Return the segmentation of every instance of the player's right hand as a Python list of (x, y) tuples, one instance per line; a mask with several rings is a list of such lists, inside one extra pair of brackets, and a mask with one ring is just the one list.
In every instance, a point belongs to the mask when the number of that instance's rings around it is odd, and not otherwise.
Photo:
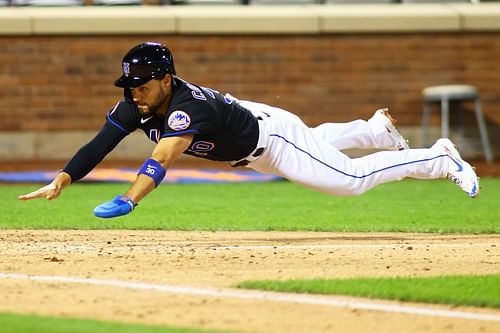
[(63, 189), (71, 183), (71, 176), (65, 172), (60, 172), (49, 185), (44, 186), (37, 190), (30, 193), (18, 196), (18, 200), (19, 199), (24, 201), (37, 198), (46, 198), (47, 200), (51, 200), (57, 198), (60, 194)]
[(18, 196), (18, 200), (19, 199), (24, 201), (36, 198), (45, 198), (49, 200), (55, 199), (56, 198), (60, 195), (61, 189), (61, 188), (57, 186), (54, 182), (53, 182), (49, 184), (45, 186), (44, 186), (37, 190), (27, 194)]

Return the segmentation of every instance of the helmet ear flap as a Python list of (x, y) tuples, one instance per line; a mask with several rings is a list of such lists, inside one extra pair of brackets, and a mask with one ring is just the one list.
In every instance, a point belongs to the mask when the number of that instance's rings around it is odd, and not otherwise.
[(133, 98), (131, 90), (128, 88), (124, 88), (124, 96), (125, 100), (130, 101), (128, 102), (133, 102)]

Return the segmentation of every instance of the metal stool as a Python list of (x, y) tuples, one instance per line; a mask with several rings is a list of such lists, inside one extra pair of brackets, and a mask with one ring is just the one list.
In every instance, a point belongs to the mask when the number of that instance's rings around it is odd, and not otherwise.
[[(434, 86), (425, 88), (422, 92), (424, 101), (422, 127), (422, 142), (423, 146), (427, 146), (428, 132), (431, 104), (440, 102), (441, 106), (441, 137), (449, 137), (449, 116), (450, 102), (473, 101), (475, 106), (475, 112), (479, 129), (482, 144), (486, 160), (489, 162), (493, 161), (493, 156), (490, 145), (486, 124), (481, 109), (481, 105), (478, 91), (475, 87), (468, 85), (444, 85), (440, 86)], [(461, 114), (459, 114), (460, 126), (460, 135), (463, 142), (464, 137), (464, 127), (461, 118)]]

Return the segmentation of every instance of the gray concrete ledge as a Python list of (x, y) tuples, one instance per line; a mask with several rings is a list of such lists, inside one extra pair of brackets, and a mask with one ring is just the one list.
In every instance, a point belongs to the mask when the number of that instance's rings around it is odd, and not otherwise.
[(0, 35), (119, 34), (167, 33), (176, 34), (297, 34), (342, 33), (419, 32), (446, 31), (450, 32), (473, 31), (500, 31), (500, 4), (494, 3), (483, 4), (415, 4), (393, 5), (317, 5), (295, 6), (190, 6), (186, 7), (172, 6), (153, 7), (149, 6), (129, 7), (40, 7), (0, 8)]
[[(79, 148), (90, 140), (96, 135), (96, 131), (48, 132), (0, 132), (0, 163), (12, 161), (33, 161), (37, 160), (46, 161), (66, 161), (75, 154)], [(142, 132), (138, 131), (127, 136), (106, 158), (107, 161), (126, 160), (133, 161), (148, 159), (155, 146)], [(467, 158), (484, 158), (478, 154), (481, 150), (479, 135), (475, 127), (466, 130), (470, 133), (475, 133), (465, 142), (460, 142), (458, 133), (456, 129), (452, 129), (451, 138), (458, 144), (463, 156)], [(422, 147), (420, 126), (403, 126), (398, 128), (403, 135), (408, 139), (412, 148)], [(429, 127), (429, 137), (434, 140), (440, 137), (440, 127)], [(366, 155), (369, 151), (363, 150), (348, 150), (348, 155), (355, 157)], [(490, 130), (490, 141), (498, 140), (499, 135)], [(194, 158), (183, 154), (181, 160), (189, 160)]]
[[(66, 132), (0, 132), (0, 161), (23, 160), (66, 160), (79, 150), (78, 149), (90, 140), (96, 135), (97, 131), (76, 131)], [(107, 159), (115, 160), (136, 159), (145, 159), (150, 156), (155, 146), (153, 142), (149, 141), (143, 133), (135, 132), (125, 138), (107, 157)]]

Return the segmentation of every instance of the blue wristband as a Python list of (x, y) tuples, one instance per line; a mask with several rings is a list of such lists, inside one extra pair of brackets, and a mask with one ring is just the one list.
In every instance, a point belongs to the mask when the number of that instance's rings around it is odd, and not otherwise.
[(149, 159), (144, 162), (137, 175), (141, 174), (145, 175), (153, 179), (154, 182), (156, 187), (159, 185), (165, 176), (166, 175), (166, 171), (161, 164), (157, 161), (153, 159)]

